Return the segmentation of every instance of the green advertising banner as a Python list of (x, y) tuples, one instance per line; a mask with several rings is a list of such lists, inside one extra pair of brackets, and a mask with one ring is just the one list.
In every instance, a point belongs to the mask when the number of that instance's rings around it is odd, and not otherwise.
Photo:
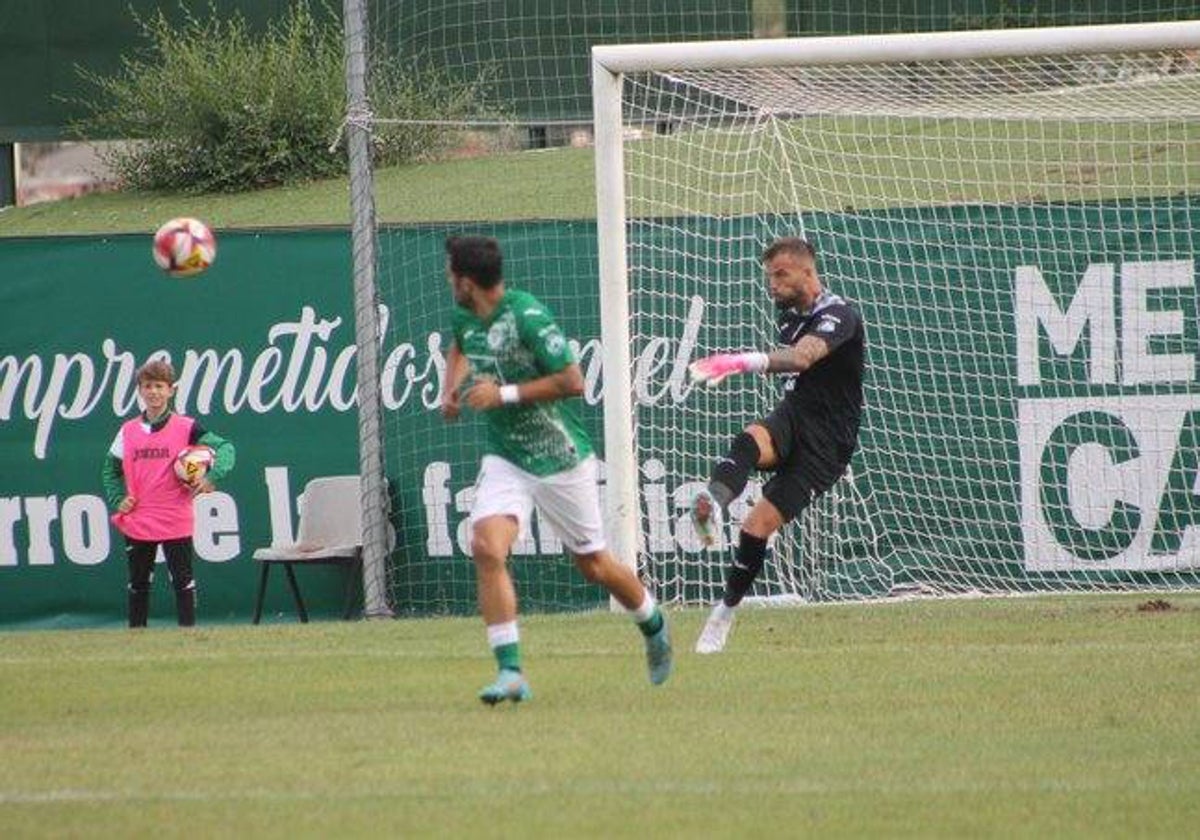
[[(310, 478), (358, 472), (355, 357), (348, 234), (343, 231), (241, 233), (218, 231), (219, 253), (213, 268), (195, 279), (170, 279), (153, 266), (148, 236), (0, 240), (0, 309), (5, 320), (0, 355), (0, 624), (35, 626), (118, 623), (124, 619), (126, 574), (121, 537), (109, 524), (100, 482), (100, 467), (121, 421), (137, 410), (134, 369), (153, 353), (168, 354), (180, 375), (176, 408), (236, 444), (237, 467), (215, 494), (200, 498), (196, 537), (199, 621), (243, 621), (252, 615), (258, 571), (251, 557), (255, 548), (292, 541), (297, 524), (297, 497)], [(474, 573), (460, 542), (442, 537), (461, 532), (467, 511), (458, 508), (434, 524), (429, 482), (452, 462), (455, 490), (472, 487), (480, 455), (480, 424), (474, 417), (448, 426), (436, 411), (451, 302), (444, 276), (444, 227), (427, 226), (380, 231), (380, 251), (395, 270), (383, 272), (381, 394), (386, 413), (387, 463), (397, 541), (392, 573), (397, 609), (404, 614), (471, 609)], [(483, 227), (504, 241), (511, 275), (552, 304), (569, 333), (595, 346), (598, 329), (594, 224), (548, 222)], [(518, 575), (569, 580), (576, 592), (566, 600), (539, 601), (531, 588), (530, 609), (600, 605), (603, 593), (584, 585), (567, 562), (540, 563), (539, 557), (561, 558), (557, 546), (518, 546)], [(305, 569), (300, 582), (311, 612), (320, 617), (340, 614), (342, 581), (336, 568)], [(294, 609), (280, 574), (269, 587), (266, 615), (294, 617)], [(157, 583), (151, 623), (175, 620), (164, 569)], [(599, 394), (594, 381), (592, 398), (582, 406), (588, 428), (599, 443)]]
[[(109, 526), (99, 478), (101, 465), (122, 419), (137, 411), (134, 369), (153, 353), (165, 352), (181, 374), (177, 408), (235, 444), (239, 459), (234, 473), (198, 506), (196, 541), (200, 620), (240, 620), (252, 614), (255, 581), (250, 556), (255, 548), (292, 540), (296, 497), (309, 477), (357, 472), (348, 238), (344, 232), (220, 234), (217, 263), (205, 276), (187, 280), (169, 279), (152, 264), (149, 237), (0, 240), (0, 307), (4, 333), (0, 345), (0, 623), (31, 625), (120, 622), (124, 617), (126, 571), (120, 535)], [(336, 608), (337, 571), (313, 569), (301, 583), (317, 614)], [(175, 620), (164, 572), (158, 575), (151, 622)], [(279, 577), (267, 603), (268, 614), (292, 609)]]
[[(397, 548), (390, 575), (396, 610), (402, 614), (475, 613), (475, 581), (470, 561), (467, 522), (473, 501), (484, 433), (482, 420), (468, 410), (454, 423), (447, 423), (438, 411), (445, 349), (449, 342), (451, 295), (445, 276), (445, 239), (448, 233), (470, 232), (497, 237), (502, 246), (505, 283), (532, 293), (547, 306), (576, 350), (585, 375), (585, 395), (574, 403), (599, 455), (603, 457), (600, 319), (595, 223), (587, 221), (484, 223), (448, 230), (446, 226), (426, 225), (385, 229), (380, 236), (380, 293), (382, 304), (381, 398), (387, 444), (386, 460), (392, 498), (391, 517), (397, 533)], [(596, 608), (609, 603), (604, 589), (585, 583), (550, 530), (542, 528), (536, 515), (513, 549), (511, 563), (524, 611)]]
[(761, 279), (751, 273), (762, 246), (783, 232), (803, 232), (818, 244), (822, 276), (834, 291), (853, 300), (864, 316), (867, 338), (864, 423), (850, 476), (812, 508), (784, 545), (783, 592), (816, 600), (941, 593), (1019, 592), (1107, 587), (1200, 585), (1200, 464), (1194, 443), (1200, 423), (1198, 296), (1196, 282), (1198, 213), (1192, 196), (1164, 198), (1088, 203), (999, 204), (901, 208), (790, 217), (697, 218), (638, 221), (628, 236), (637, 276), (632, 307), (643, 342), (633, 348), (639, 399), (640, 469), (665, 479), (641, 485), (651, 577), (687, 600), (711, 596), (721, 559), (706, 559), (685, 515), (687, 499), (705, 481), (708, 466), (743, 426), (768, 412), (780, 395), (774, 386), (730, 381), (710, 392), (677, 380), (681, 344), (699, 353), (763, 346), (772, 339)]
[(1191, 196), (1079, 204), (992, 205), (904, 209), (815, 220), (827, 248), (825, 270), (840, 277), (839, 289), (859, 302), (869, 328), (868, 413), (862, 436), (860, 491), (871, 499), (868, 513), (881, 537), (876, 553), (896, 572), (892, 583), (938, 584), (942, 590), (1021, 591), (1115, 585), (1197, 585), (1200, 551), (1192, 525), (1200, 511), (1193, 432), (1200, 403), (1197, 375), (1200, 336), (1196, 262), (1200, 216)]
[[(1187, 195), (1166, 199), (1079, 205), (938, 207), (783, 218), (689, 219), (662, 226), (730, 244), (720, 252), (689, 253), (682, 242), (630, 240), (648, 259), (635, 264), (634, 310), (643, 312), (633, 352), (647, 574), (688, 587), (720, 569), (721, 556), (705, 557), (686, 521), (686, 499), (729, 438), (775, 397), (753, 403), (690, 386), (685, 365), (700, 353), (758, 345), (770, 334), (770, 312), (734, 319), (762, 289), (753, 258), (771, 231), (802, 228), (820, 241), (825, 279), (860, 307), (868, 327), (866, 414), (846, 505), (813, 533), (834, 547), (823, 574), (844, 576), (843, 588), (804, 590), (814, 598), (894, 594), (909, 585), (948, 591), (1007, 591), (1086, 586), (1200, 583), (1200, 456), (1199, 328), (1194, 235), (1200, 216)], [(177, 407), (237, 445), (236, 471), (196, 509), (200, 621), (248, 621), (257, 581), (253, 549), (294, 538), (297, 496), (309, 478), (358, 472), (354, 330), (346, 232), (219, 232), (218, 262), (196, 280), (168, 280), (150, 260), (148, 235), (0, 241), (0, 625), (118, 624), (124, 620), (126, 568), (101, 495), (100, 467), (120, 422), (136, 411), (134, 368), (152, 354), (167, 353), (181, 373)], [(396, 545), (389, 573), (400, 614), (472, 611), (473, 583), (466, 529), (481, 446), (478, 417), (447, 425), (437, 412), (451, 304), (444, 276), (443, 226), (424, 226), (381, 231), (381, 387)], [(504, 242), (507, 278), (546, 301), (577, 346), (585, 378), (584, 421), (600, 449), (601, 360), (594, 223), (534, 222), (480, 227)], [(551, 534), (535, 524), (513, 552), (522, 603), (530, 610), (604, 605), (603, 592), (582, 583)], [(300, 583), (318, 616), (340, 612), (341, 577), (335, 569), (309, 569)], [(736, 264), (748, 267), (745, 288), (727, 300), (708, 279)], [(268, 616), (293, 618), (290, 598), (278, 579), (267, 598)], [(160, 578), (151, 622), (174, 622), (173, 605)]]

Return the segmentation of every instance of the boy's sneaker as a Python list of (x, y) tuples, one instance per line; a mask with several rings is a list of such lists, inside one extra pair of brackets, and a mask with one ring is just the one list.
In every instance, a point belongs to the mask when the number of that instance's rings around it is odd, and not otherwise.
[(650, 681), (654, 685), (660, 685), (668, 679), (672, 669), (672, 649), (667, 624), (664, 617), (663, 624), (657, 632), (645, 637), (646, 655)]
[(720, 653), (724, 648), (733, 623), (734, 615), (733, 611), (719, 602), (710, 614), (698, 639), (695, 648), (696, 653), (703, 654)]
[(495, 705), (506, 700), (516, 703), (532, 699), (532, 691), (527, 681), (521, 672), (507, 669), (501, 669), (494, 683), (483, 688), (479, 694), (480, 701), (488, 705)]
[(722, 514), (720, 506), (708, 489), (701, 489), (693, 499), (691, 507), (691, 516), (697, 533), (705, 546), (713, 546), (717, 541), (722, 525)]

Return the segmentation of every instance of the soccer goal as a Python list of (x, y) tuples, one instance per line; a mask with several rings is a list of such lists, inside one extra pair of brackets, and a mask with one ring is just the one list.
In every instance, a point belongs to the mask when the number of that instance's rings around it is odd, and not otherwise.
[(733, 435), (774, 406), (779, 381), (747, 376), (704, 390), (686, 381), (686, 364), (700, 354), (773, 345), (774, 318), (757, 257), (775, 237), (799, 233), (815, 242), (826, 285), (858, 305), (867, 326), (866, 416), (851, 471), (777, 540), (757, 596), (819, 600), (1054, 591), (1195, 588), (1200, 582), (1200, 333), (1195, 261), (1200, 235), (1200, 22), (1044, 29), (594, 47), (593, 64), (608, 516), (617, 552), (647, 575), (667, 603), (710, 601), (718, 597), (729, 548), (756, 488), (733, 508), (723, 544), (704, 550), (688, 522), (687, 503)]

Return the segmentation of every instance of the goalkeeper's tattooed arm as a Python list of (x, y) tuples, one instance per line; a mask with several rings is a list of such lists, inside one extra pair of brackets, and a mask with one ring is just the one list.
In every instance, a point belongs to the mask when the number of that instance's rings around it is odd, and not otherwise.
[(701, 359), (689, 365), (689, 371), (693, 380), (714, 386), (731, 374), (768, 372), (777, 373), (793, 373), (804, 372), (829, 354), (829, 345), (823, 339), (812, 336), (804, 336), (796, 345), (764, 353), (751, 352), (713, 355)]
[(772, 351), (767, 354), (768, 362), (767, 371), (779, 373), (799, 373), (807, 370), (830, 354), (829, 344), (823, 339), (812, 335), (805, 335), (795, 345)]

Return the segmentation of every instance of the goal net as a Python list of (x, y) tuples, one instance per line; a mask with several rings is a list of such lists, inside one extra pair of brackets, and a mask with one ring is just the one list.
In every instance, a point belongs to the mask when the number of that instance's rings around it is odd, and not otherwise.
[[(826, 69), (819, 104), (791, 121), (780, 102), (773, 130), (765, 115), (775, 106), (720, 87), (670, 83), (641, 67), (631, 73), (624, 117), (609, 121), (649, 154), (636, 213), (661, 216), (660, 240), (633, 242), (642, 265), (632, 279), (659, 283), (653, 295), (635, 294), (639, 334), (629, 342), (629, 387), (609, 387), (619, 367), (603, 361), (597, 264), (605, 242), (596, 237), (590, 45), (742, 39), (735, 51), (746, 53), (754, 36), (1015, 26), (1190, 17), (1194, 2), (1074, 3), (1058, 0), (1019, 10), (999, 0), (972, 7), (974, 16), (943, 9), (856, 9), (834, 3), (798, 4), (772, 0), (623, 0), (621, 4), (405, 0), (348, 0), (346, 7), (366, 7), (365, 31), (358, 30), (366, 100), (353, 101), (346, 120), (347, 145), (379, 168), (352, 181), (357, 323), (379, 310), (377, 329), (359, 331), (360, 361), (376, 347), (377, 412), (359, 390), (362, 473), (386, 471), (388, 534), (376, 526), (365, 564), (369, 600), (400, 613), (473, 612), (475, 594), (467, 531), (483, 432), (475, 416), (445, 424), (437, 409), (451, 309), (443, 277), (443, 239), (453, 233), (494, 234), (504, 245), (506, 276), (545, 301), (578, 346), (588, 388), (579, 410), (598, 444), (619, 425), (602, 419), (628, 393), (624, 424), (637, 414), (639, 454), (621, 455), (602, 488), (624, 514), (632, 497), (640, 519), (617, 530), (613, 545), (675, 601), (707, 600), (718, 590), (724, 553), (699, 551), (681, 507), (730, 433), (772, 402), (770, 393), (735, 399), (732, 387), (692, 393), (681, 378), (686, 357), (721, 345), (713, 325), (737, 322), (754, 342), (771, 341), (770, 316), (757, 283), (756, 250), (776, 232), (798, 231), (800, 216), (819, 239), (831, 283), (869, 306), (871, 353), (903, 338), (882, 330), (934, 331), (932, 319), (901, 327), (888, 304), (849, 285), (875, 283), (884, 267), (948, 259), (896, 234), (929, 212), (931, 225), (956, 202), (979, 215), (957, 221), (961, 230), (996, 237), (1018, 223), (990, 224), (1003, 198), (985, 192), (1001, 178), (960, 160), (958, 175), (949, 172), (956, 146), (982, 148), (981, 135), (954, 136), (975, 117), (945, 117), (943, 134), (922, 138), (903, 118), (934, 132), (930, 112), (879, 104), (885, 81), (867, 74), (848, 88)], [(990, 467), (969, 473), (971, 496), (934, 470), (957, 457), (981, 462), (1005, 447), (1015, 419), (999, 420), (986, 439), (964, 419), (923, 419), (921, 364), (945, 361), (931, 349), (887, 363), (890, 374), (907, 382), (888, 409), (874, 396), (853, 478), (834, 490), (775, 550), (766, 594), (820, 598), (869, 596), (918, 586), (896, 572), (928, 558), (962, 557), (963, 571), (940, 577), (943, 587), (976, 585), (966, 571), (991, 561), (1014, 582), (1026, 575), (1017, 489)], [(584, 582), (537, 520), (515, 548), (513, 563), (523, 610), (576, 609), (607, 605), (603, 591)], [(1035, 278), (1060, 309), (1037, 308), (1041, 381), (1059, 382), (1058, 367), (1085, 364), (1091, 327), (1071, 333), (1087, 306), (1070, 309), (1080, 277), (1042, 266)], [(775, 130), (779, 167), (806, 141), (809, 171), (772, 174), (765, 144)], [(916, 552), (932, 520), (958, 505), (961, 515), (930, 553)], [(908, 315), (919, 319), (916, 288), (890, 277)], [(863, 102), (840, 112), (822, 103), (838, 86)], [(1084, 156), (1101, 154), (1084, 134), (1053, 141)], [(954, 430), (923, 463), (910, 453), (936, 439), (938, 422)], [(941, 513), (903, 510), (904, 492), (926, 495)], [(1150, 581), (1143, 568), (1116, 570), (1118, 585)], [(1081, 395), (1126, 394), (1119, 383), (1081, 387)], [(1048, 217), (1037, 222), (1065, 238), (1060, 247), (1085, 249)], [(919, 425), (904, 429), (876, 420), (889, 410)], [(920, 70), (909, 60), (890, 62), (913, 85)], [(1191, 74), (1184, 59), (1159, 72), (1177, 81)], [(1123, 192), (1112, 189), (1087, 199), (1114, 208)], [(716, 288), (742, 307), (718, 316)], [(1019, 137), (992, 139), (1017, 161)], [(1014, 410), (1016, 396), (995, 394), (994, 411)], [(1010, 350), (987, 363), (1000, 383)], [(1181, 394), (1185, 385), (1138, 385), (1144, 391)], [(923, 290), (961, 282), (936, 271)], [(364, 495), (364, 510), (376, 509), (382, 481)], [(990, 84), (996, 94), (1007, 84), (1000, 62)], [(1062, 168), (1049, 183), (1087, 180)], [(940, 198), (926, 166), (943, 168)], [(1116, 296), (1123, 263), (1114, 255), (1112, 287)], [(894, 460), (883, 469), (866, 459), (872, 452)], [(1012, 328), (1012, 319), (994, 325), (996, 342)], [(1025, 399), (1052, 392), (1040, 391), (1009, 385)], [(1185, 135), (1172, 158), (1188, 155)], [(872, 378), (886, 369), (873, 354)], [(743, 296), (730, 281), (751, 284)], [(855, 237), (876, 250), (855, 250)]]
[[(597, 448), (603, 440), (591, 131), (590, 45), (600, 42), (750, 37), (754, 28), (749, 3), (726, 0), (630, 0), (601, 8), (590, 2), (483, 2), (479, 0), (384, 0), (370, 5), (373, 93), (397, 66), (405, 72), (381, 93), (404, 88), (400, 81), (416, 79), (439, 93), (434, 107), (405, 107), (405, 97), (374, 96), (370, 124), (376, 137), (417, 133), (436, 152), (419, 158), (421, 165), (380, 169), (373, 182), (386, 222), (378, 228), (382, 427), (396, 544), (388, 561), (388, 601), (398, 613), (475, 612), (475, 582), (468, 530), (484, 436), (482, 419), (468, 411), (452, 424), (439, 417), (438, 401), (453, 307), (444, 274), (444, 239), (451, 234), (495, 235), (503, 247), (505, 280), (543, 300), (578, 351), (587, 391), (576, 405)], [(523, 612), (607, 607), (607, 593), (580, 576), (552, 532), (536, 517), (516, 544), (510, 560)]]
[(775, 237), (801, 234), (816, 244), (823, 281), (861, 310), (867, 331), (866, 407), (859, 449), (845, 477), (774, 541), (756, 596), (821, 600), (983, 593), (1194, 587), (1200, 582), (1200, 415), (1196, 265), (1200, 216), (1200, 23), (596, 48), (593, 53), (609, 518), (620, 553), (636, 562), (667, 603), (707, 602), (718, 598), (739, 522), (759, 492), (755, 483), (733, 508), (722, 543), (703, 550), (687, 516), (688, 503), (736, 432), (768, 412), (780, 397), (780, 379), (746, 376), (703, 390), (686, 381), (686, 362), (710, 352), (771, 347), (777, 340), (758, 256)]

